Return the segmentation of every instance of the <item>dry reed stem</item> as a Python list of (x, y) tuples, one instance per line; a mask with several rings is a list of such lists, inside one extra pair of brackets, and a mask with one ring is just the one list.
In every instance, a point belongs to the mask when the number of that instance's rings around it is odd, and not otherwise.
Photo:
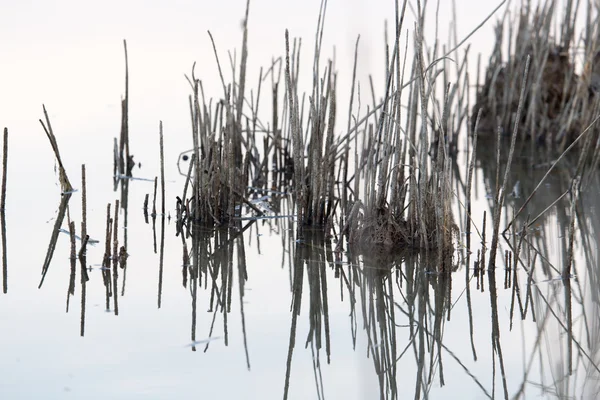
[(290, 128), (292, 137), (295, 179), (295, 187), (297, 202), (298, 239), (302, 238), (301, 226), (304, 222), (305, 195), (304, 172), (304, 163), (302, 159), (303, 143), (302, 136), (299, 124), (298, 96), (292, 84), (290, 65), (289, 38), (289, 33), (286, 28), (285, 36), (286, 58), (286, 65), (285, 74), (289, 108)]
[(87, 198), (86, 175), (86, 171), (85, 164), (82, 164), (81, 170), (82, 178), (82, 213), (81, 232), (82, 242), (81, 249), (85, 248), (84, 247), (84, 243), (83, 239), (87, 237)]
[(574, 179), (571, 188), (570, 217), (570, 221), (569, 226), (568, 235), (567, 258), (564, 265), (562, 273), (562, 279), (567, 280), (571, 278), (571, 273), (574, 257), (573, 253), (574, 249), (575, 221), (576, 217), (576, 204), (578, 199), (580, 186), (580, 181), (579, 177)]
[(0, 203), (0, 211), (5, 212), (6, 196), (7, 173), (8, 151), (8, 130), (5, 126), (3, 136), (3, 143), (2, 166), (2, 181)]
[(6, 228), (6, 199), (7, 177), (8, 151), (8, 129), (5, 126), (3, 136), (2, 173), (2, 184), (0, 198), (0, 225), (2, 252), (2, 266), (3, 288), (3, 293), (7, 294), (8, 288), (8, 276), (7, 253)]
[(163, 129), (162, 120), (159, 123), (159, 132), (160, 140), (159, 138), (160, 156), (160, 163), (161, 185), (161, 213), (164, 217), (165, 213), (165, 206), (166, 208), (165, 201), (166, 201), (165, 196), (165, 185), (164, 162)]
[(59, 151), (58, 145), (49, 120), (48, 114), (44, 105), (43, 106), (43, 110), (46, 122), (46, 125), (40, 118), (39, 121), (43, 128), (49, 140), (59, 166), (59, 178), (63, 194), (68, 193), (73, 191), (73, 188), (70, 183), (65, 170), (63, 166)]
[(70, 271), (69, 284), (67, 294), (66, 307), (66, 311), (68, 314), (70, 301), (70, 296), (74, 295), (75, 289), (75, 278), (77, 258), (76, 255), (76, 243), (75, 224), (74, 220), (69, 223), (70, 249)]
[(522, 112), (526, 94), (525, 90), (529, 72), (530, 62), (530, 57), (528, 56), (525, 66), (525, 70), (523, 76), (523, 81), (521, 87), (521, 92), (511, 142), (508, 159), (507, 162), (502, 186), (497, 197), (497, 202), (495, 202), (495, 212), (493, 223), (494, 224), (492, 241), (490, 251), (490, 255), (488, 268), (492, 270), (495, 266), (495, 259), (498, 243), (500, 218), (504, 201), (508, 179), (513, 157), (516, 141), (519, 125), (520, 117)]
[(125, 176), (131, 176), (131, 170), (133, 166), (131, 163), (129, 141), (128, 117), (129, 111), (128, 107), (129, 103), (129, 83), (128, 60), (127, 44), (125, 39), (123, 40), (125, 63), (125, 95), (121, 102), (121, 109), (122, 113), (121, 122), (121, 127), (119, 149), (119, 174)]
[(157, 191), (158, 181), (158, 177), (155, 177), (154, 184), (153, 207), (152, 205), (152, 216), (154, 219), (157, 215), (156, 204)]
[(118, 255), (118, 251), (119, 215), (119, 198), (115, 202), (113, 225), (113, 238), (112, 261), (113, 293), (114, 313), (116, 316), (119, 314), (118, 299), (118, 263), (119, 259)]
[[(356, 39), (354, 55), (351, 90), (349, 103), (347, 127), (347, 132), (350, 132), (353, 117), (352, 113), (356, 88), (356, 80), (358, 57), (358, 49), (360, 38), (360, 34)], [(342, 147), (344, 148), (343, 163), (343, 180), (344, 184), (348, 183), (350, 139), (350, 135), (346, 135), (346, 145)], [(348, 203), (347, 195), (348, 191), (343, 189), (341, 208), (345, 210)], [(355, 155), (355, 162), (357, 162), (357, 158)], [(357, 167), (354, 171), (358, 171)], [(359, 182), (357, 178), (355, 182)], [(357, 196), (356, 191), (354, 196)]]
[(104, 268), (110, 267), (110, 261), (111, 253), (110, 242), (112, 231), (112, 223), (113, 221), (111, 217), (111, 203), (107, 203), (106, 219), (105, 242), (105, 251), (102, 266)]

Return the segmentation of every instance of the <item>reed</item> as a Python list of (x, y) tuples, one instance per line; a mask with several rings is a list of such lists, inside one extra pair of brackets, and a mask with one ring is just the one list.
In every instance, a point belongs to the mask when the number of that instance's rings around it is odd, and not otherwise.
[(135, 164), (130, 154), (129, 137), (129, 123), (128, 119), (129, 113), (129, 78), (128, 61), (127, 44), (126, 40), (123, 40), (125, 63), (125, 94), (121, 101), (121, 110), (122, 114), (121, 121), (121, 129), (119, 141), (118, 164), (118, 171), (121, 177), (132, 177), (132, 169)]
[(8, 128), (4, 127), (3, 135), (2, 177), (0, 200), (0, 228), (2, 252), (2, 277), (3, 293), (7, 294), (8, 288), (8, 275), (7, 252), (6, 227), (6, 212), (5, 208), (6, 202), (7, 175), (8, 153)]
[(234, 82), (226, 84), (215, 41), (211, 33), (208, 33), (212, 43), (223, 91), (223, 98), (214, 103), (204, 97), (202, 81), (196, 78), (193, 66), (191, 77), (187, 77), (193, 92), (189, 99), (192, 124), (193, 162), (190, 166), (193, 176), (191, 180), (193, 191), (190, 199), (182, 198), (181, 203), (185, 205), (190, 201), (190, 213), (184, 213), (182, 224), (200, 224), (206, 226), (216, 226), (227, 224), (233, 228), (237, 205), (244, 201), (248, 184), (248, 174), (244, 171), (249, 163), (260, 163), (251, 155), (256, 153), (253, 137), (257, 123), (258, 97), (250, 111), (253, 116), (251, 125), (245, 111), (247, 102), (246, 93), (248, 46), (248, 26), (250, 3), (248, 0), (243, 24), (243, 34), (241, 60), (239, 67), (239, 76), (235, 78), (237, 67), (234, 60), (230, 59)]
[(82, 164), (81, 170), (82, 182), (82, 214), (81, 231), (82, 243), (80, 252), (81, 251), (85, 252), (84, 245), (88, 242), (84, 240), (88, 235), (87, 234), (87, 194), (86, 175), (86, 171), (85, 164)]
[[(477, 92), (474, 110), (483, 109), (480, 131), (482, 137), (489, 136), (499, 125), (502, 132), (509, 132), (516, 122), (519, 98), (518, 94), (525, 86), (527, 95), (518, 118), (520, 127), (518, 134), (520, 151), (528, 151), (532, 157), (540, 146), (562, 152), (575, 140), (578, 135), (597, 115), (599, 94), (598, 33), (597, 24), (592, 23), (598, 16), (598, 6), (589, 1), (587, 7), (576, 6), (572, 0), (561, 1), (565, 7), (559, 7), (553, 2), (547, 2), (533, 10), (530, 2), (523, 3), (516, 21), (511, 20), (507, 12), (495, 27), (496, 42), (488, 63), (483, 84)], [(529, 56), (531, 60), (530, 77), (527, 82), (520, 82), (520, 72)], [(575, 32), (575, 22), (581, 15), (587, 22), (582, 32)], [(503, 55), (504, 39), (508, 30), (508, 55)], [(593, 137), (598, 137), (598, 128), (594, 127)], [(558, 33), (553, 36), (552, 28), (557, 26)], [(579, 55), (583, 48), (583, 61)], [(581, 65), (581, 74), (576, 72)]]
[(57, 161), (59, 172), (59, 179), (61, 186), (61, 200), (58, 213), (52, 232), (44, 263), (42, 267), (42, 277), (37, 288), (41, 288), (53, 257), (60, 230), (68, 209), (68, 204), (73, 192), (73, 188), (71, 185), (61, 160), (58, 144), (51, 125), (45, 106), (43, 106), (43, 110), (45, 119), (45, 123), (40, 119), (39, 121), (43, 128), (49, 140)]
[(107, 311), (110, 310), (110, 299), (112, 295), (112, 290), (111, 273), (110, 275), (111, 267), (111, 245), (110, 247), (113, 224), (113, 218), (111, 218), (111, 203), (107, 203), (106, 218), (105, 243), (105, 248), (102, 265), (102, 271), (103, 281), (105, 288), (105, 306)]
[(75, 294), (75, 280), (77, 260), (76, 253), (76, 245), (75, 222), (70, 220), (69, 225), (70, 247), (70, 275), (68, 288), (67, 292), (66, 307), (66, 311), (68, 314), (70, 301), (70, 297)]
[[(165, 235), (165, 183), (164, 162), (163, 129), (162, 120), (159, 123), (159, 140), (160, 160), (161, 182), (161, 213), (160, 217), (161, 225), (160, 248), (159, 259), (159, 268), (158, 291), (157, 307), (160, 309), (162, 305), (162, 293), (163, 277), (164, 257)], [(156, 187), (156, 179), (155, 181), (155, 189)], [(155, 243), (156, 245), (156, 238)]]
[[(120, 204), (118, 198), (115, 202), (113, 222), (112, 228), (113, 238), (113, 242), (112, 255), (109, 260), (112, 261), (112, 274), (114, 314), (117, 316), (119, 315), (118, 296), (118, 279), (119, 243), (118, 235), (119, 231), (119, 220)], [(110, 261), (107, 265), (110, 272)]]
[(59, 180), (61, 185), (62, 193), (67, 194), (73, 191), (73, 187), (71, 185), (63, 165), (59, 150), (57, 141), (52, 128), (45, 106), (43, 104), (43, 111), (45, 119), (45, 123), (40, 119), (39, 121), (43, 128), (49, 140), (57, 161), (59, 169)]
[[(396, 4), (395, 37), (391, 53), (386, 61), (386, 78), (383, 101), (379, 104), (373, 102), (372, 123), (367, 120), (368, 114), (356, 124), (357, 135), (362, 134), (364, 144), (356, 153), (357, 162), (354, 190), (355, 201), (360, 199), (363, 207), (354, 230), (348, 237), (351, 245), (370, 250), (375, 246), (385, 251), (396, 250), (407, 247), (421, 248), (426, 250), (439, 249), (440, 260), (451, 254), (454, 238), (457, 231), (450, 209), (452, 200), (450, 160), (452, 137), (459, 128), (464, 114), (464, 100), (455, 94), (459, 92), (458, 84), (445, 86), (441, 110), (435, 96), (436, 77), (442, 72), (434, 70), (436, 61), (428, 63), (427, 59), (439, 60), (434, 50), (430, 55), (425, 53), (422, 36), (424, 18), (419, 18), (413, 43), (416, 56), (411, 67), (409, 80), (405, 78), (406, 65), (400, 56), (400, 45), (407, 2)], [(459, 69), (457, 81), (466, 80), (464, 67)], [(408, 105), (401, 104), (404, 97), (408, 98)], [(345, 209), (344, 214), (350, 216), (350, 209)], [(455, 126), (451, 121), (460, 121)], [(425, 12), (419, 8), (419, 15)], [(464, 60), (459, 64), (465, 66)]]
[(82, 338), (85, 334), (85, 324), (87, 293), (87, 282), (89, 281), (89, 277), (87, 271), (87, 267), (86, 265), (87, 261), (86, 250), (89, 239), (89, 235), (85, 235), (82, 240), (82, 244), (78, 255), (80, 267), (81, 277), (80, 284), (81, 282), (81, 300), (80, 323), (80, 335)]
[[(521, 86), (522, 90), (519, 99), (516, 118), (514, 124), (514, 126), (507, 163), (505, 169), (504, 179), (501, 187), (497, 186), (494, 201), (493, 235), (491, 244), (488, 268), (491, 269), (495, 268), (497, 245), (498, 247), (500, 219), (503, 206), (506, 195), (506, 189), (511, 166), (515, 148), (517, 135), (518, 135), (520, 117), (523, 109), (525, 98), (525, 91), (526, 83), (528, 78), (530, 61), (528, 56), (525, 66), (525, 70), (523, 76), (523, 82)], [(498, 158), (499, 160), (500, 148), (498, 144)], [(499, 183), (498, 176), (495, 182)], [(498, 167), (497, 171), (499, 174), (500, 168)], [(498, 138), (501, 136), (499, 131)], [(496, 162), (499, 166), (499, 161)]]

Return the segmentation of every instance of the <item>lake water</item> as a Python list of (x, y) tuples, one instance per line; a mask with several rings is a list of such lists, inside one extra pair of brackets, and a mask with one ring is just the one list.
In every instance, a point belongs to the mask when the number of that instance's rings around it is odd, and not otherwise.
[[(0, 18), (0, 34), (13, 39), (0, 43), (0, 125), (10, 128), (7, 203), (7, 292), (0, 294), (0, 398), (5, 399), (78, 399), (305, 398), (354, 399), (395, 398), (475, 399), (494, 398), (596, 398), (600, 390), (600, 327), (598, 255), (600, 185), (594, 176), (571, 216), (568, 196), (537, 219), (520, 247), (520, 265), (509, 274), (503, 261), (505, 249), (514, 252), (520, 236), (501, 240), (496, 270), (475, 269), (481, 238), (473, 231), (469, 256), (459, 202), (455, 206), (460, 232), (452, 273), (438, 273), (437, 258), (423, 254), (380, 255), (333, 251), (337, 242), (324, 239), (318, 229), (297, 242), (295, 220), (286, 217), (242, 222), (243, 232), (218, 231), (201, 236), (199, 271), (185, 265), (181, 237), (175, 235), (175, 196), (181, 196), (185, 179), (178, 172), (178, 154), (191, 148), (188, 100), (189, 86), (184, 77), (195, 60), (208, 95), (220, 96), (222, 91), (206, 29), (212, 32), (223, 60), (229, 49), (239, 48), (245, 2), (105, 2), (96, 4), (62, 1), (10, 4)], [(383, 88), (383, 21), (393, 15), (393, 2), (355, 2), (330, 1), (324, 46), (330, 56), (334, 43), (339, 80), (349, 83), (356, 35), (361, 34), (358, 75), (366, 84), (368, 72)], [(130, 138), (135, 161), (141, 163), (128, 187), (127, 268), (102, 271), (107, 203), (113, 210), (120, 193), (113, 191), (113, 140), (120, 130), (120, 96), (124, 92), (122, 38), (128, 39), (130, 73)], [(283, 31), (302, 37), (307, 61), (311, 55), (319, 1), (300, 2), (254, 1), (250, 16), (250, 81), (259, 75), (257, 69), (283, 53)], [(72, 277), (69, 236), (62, 232), (42, 287), (37, 289), (61, 197), (54, 156), (38, 119), (43, 117), (41, 103), (47, 106), (67, 172), (76, 190), (69, 202), (69, 213), (80, 236), (81, 208), (80, 165), (86, 164), (88, 234), (99, 243), (87, 248), (85, 293), (80, 266), (76, 264), (74, 294), (68, 295)], [(495, 182), (494, 156), (481, 150), (474, 178), (473, 220), (480, 231), (487, 212), (487, 247), (491, 236), (492, 192)], [(535, 187), (548, 167), (533, 168), (529, 159), (517, 160), (508, 183), (521, 189), (507, 198), (501, 228), (506, 225)], [(532, 220), (569, 188), (571, 169), (567, 161), (550, 174), (517, 222)], [(164, 123), (167, 219), (146, 222), (142, 209), (146, 194), (152, 199), (154, 176), (159, 176), (159, 119)], [(468, 0), (457, 5), (458, 37), (466, 36), (496, 6)], [(265, 199), (273, 217), (293, 214), (292, 196), (271, 194)], [(487, 25), (470, 40), (472, 54), (489, 52), (493, 25)], [(573, 278), (560, 279), (568, 252), (568, 230), (573, 216), (575, 223)], [(465, 152), (457, 160), (456, 198), (464, 202)], [(444, 30), (453, 18), (450, 6), (440, 5), (440, 25)], [(126, 238), (121, 210), (118, 232), (120, 247)], [(412, 30), (414, 18), (404, 26)]]

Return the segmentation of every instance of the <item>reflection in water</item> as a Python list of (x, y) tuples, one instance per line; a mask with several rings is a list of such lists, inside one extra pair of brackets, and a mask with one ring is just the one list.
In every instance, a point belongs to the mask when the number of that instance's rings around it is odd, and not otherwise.
[[(257, 218), (252, 199), (245, 202), (231, 227), (207, 231), (194, 221), (191, 203), (178, 200), (175, 233), (180, 237), (182, 255), (181, 284), (191, 297), (190, 349), (208, 352), (216, 339), (228, 346), (236, 332), (230, 329), (231, 318), (237, 314), (235, 303), (239, 304), (239, 318), (246, 369), (251, 370), (247, 324), (252, 315), (245, 308), (246, 283), (255, 272), (246, 255), (249, 247), (261, 251), (260, 227), (280, 237), (283, 250), (282, 268), (289, 268), (290, 299), (273, 298), (273, 302), (290, 301), (291, 320), (287, 318), (285, 332), (289, 335), (282, 382), (284, 399), (305, 390), (294, 378), (300, 374), (298, 352), (309, 351), (317, 397), (324, 398), (336, 388), (328, 384), (329, 368), (339, 367), (339, 356), (347, 351), (367, 355), (381, 399), (444, 397), (443, 385), (473, 387), (475, 397), (523, 398), (540, 390), (543, 396), (592, 398), (600, 392), (600, 333), (598, 249), (600, 226), (597, 177), (579, 199), (573, 183), (560, 169), (548, 178), (548, 183), (529, 201), (521, 215), (511, 222), (512, 216), (534, 189), (531, 183), (539, 181), (538, 172), (529, 165), (514, 165), (509, 179), (511, 188), (519, 181), (520, 196), (509, 196), (504, 208), (502, 226), (512, 225), (499, 246), (504, 262), (488, 269), (487, 216), (492, 210), (492, 200), (473, 233), (467, 232), (466, 245), (458, 248), (453, 257), (442, 258), (434, 251), (383, 256), (374, 247), (368, 255), (333, 250), (332, 239), (319, 230), (305, 229), (302, 241), (289, 234), (296, 231), (294, 218)], [(127, 254), (127, 228), (124, 232), (124, 245), (119, 245), (119, 213), (124, 209), (122, 224), (127, 227), (129, 179), (121, 179), (121, 199), (107, 205), (105, 243), (102, 271), (106, 309), (119, 316), (119, 297), (124, 295)], [(77, 257), (80, 263), (81, 305), (80, 335), (84, 336), (88, 285), (93, 283), (87, 274), (85, 249), (87, 245), (85, 171), (82, 167), (82, 242), (77, 256), (75, 227), (67, 208), (72, 192), (64, 192), (43, 272), (47, 272), (62, 222), (67, 216), (71, 245), (67, 308), (76, 286)], [(267, 204), (260, 205), (273, 217), (293, 215), (294, 203), (282, 192), (256, 188), (253, 195)], [(158, 307), (162, 303), (165, 247), (165, 212), (163, 199), (159, 247), (154, 229), (154, 251), (159, 252)], [(351, 343), (335, 340), (341, 334), (330, 313), (341, 304), (347, 308)], [(478, 170), (487, 188), (495, 187), (499, 174), (493, 162)], [(206, 331), (199, 334), (198, 307), (212, 314)], [(302, 327), (308, 327), (303, 349), (295, 347)], [(156, 179), (152, 219), (156, 221)], [(122, 288), (119, 292), (119, 269), (123, 269)], [(481, 199), (481, 188), (474, 186), (475, 197)], [(521, 370), (518, 366), (518, 353), (523, 355)], [(285, 188), (286, 179), (274, 177)], [(161, 172), (161, 190), (164, 194), (164, 179)], [(484, 161), (486, 152), (478, 152)], [(195, 163), (192, 157), (188, 173)]]
[(55, 223), (53, 228), (51, 237), (44, 262), (42, 269), (42, 277), (39, 284), (39, 289), (43, 284), (52, 260), (58, 239), (61, 227), (64, 219), (66, 215), (69, 201), (73, 193), (63, 193), (61, 196), (61, 201), (59, 207), (58, 212)]
[(306, 279), (308, 283), (309, 311), (309, 332), (306, 340), (305, 347), (310, 344), (313, 357), (313, 364), (317, 388), (317, 392), (321, 399), (323, 396), (323, 387), (320, 352), (324, 343), (328, 365), (330, 361), (330, 334), (326, 268), (328, 263), (332, 263), (332, 254), (330, 242), (324, 240), (322, 231), (305, 230), (302, 241), (295, 244), (295, 250), (293, 260), (292, 303), (291, 309), (292, 315), (288, 355), (286, 366), (286, 375), (284, 387), (284, 398), (288, 397), (292, 358), (296, 340), (297, 319), (301, 314), (301, 307), (304, 288), (304, 272), (306, 268)]
[[(237, 300), (246, 367), (251, 367), (245, 305), (246, 283), (254, 271), (247, 263), (247, 247), (261, 248), (259, 225), (280, 236), (284, 252), (282, 267), (290, 266), (291, 314), (283, 389), (283, 398), (305, 389), (295, 384), (294, 376), (300, 372), (294, 365), (297, 351), (310, 351), (315, 388), (320, 399), (336, 388), (328, 386), (328, 368), (338, 365), (331, 348), (340, 327), (331, 324), (330, 309), (341, 302), (347, 305), (351, 343), (338, 345), (339, 353), (353, 351), (368, 356), (377, 380), (378, 394), (381, 399), (444, 397), (439, 388), (453, 383), (459, 370), (465, 385), (474, 387), (478, 397), (522, 398), (538, 389), (545, 395), (563, 398), (577, 396), (589, 397), (598, 393), (600, 347), (598, 341), (599, 324), (597, 251), (598, 239), (597, 197), (592, 194), (565, 200), (564, 210), (542, 215), (545, 223), (532, 225), (529, 219), (517, 219), (502, 245), (504, 262), (492, 270), (486, 268), (485, 228), (481, 230), (481, 246), (472, 252), (460, 247), (452, 260), (440, 260), (436, 252), (380, 256), (376, 248), (364, 255), (336, 251), (321, 230), (306, 230), (300, 242), (288, 233), (295, 231), (293, 219), (238, 219), (232, 228), (208, 230), (197, 224), (176, 225), (182, 248), (181, 284), (189, 293), (191, 301), (190, 349), (195, 352), (201, 345), (206, 353), (216, 339), (228, 346), (232, 339), (229, 319), (238, 312), (232, 306)], [(119, 264), (123, 269), (126, 259), (125, 246), (119, 247), (118, 236), (120, 201), (107, 205), (105, 251), (102, 272), (107, 308), (119, 313), (117, 286)], [(82, 302), (80, 335), (84, 335), (87, 277), (85, 258), (86, 234), (80, 253)], [(290, 215), (291, 198), (274, 196), (266, 198), (270, 212)], [(75, 271), (74, 223), (71, 222), (71, 266), (69, 278), (69, 294), (73, 294)], [(207, 307), (211, 316), (207, 332), (198, 333), (198, 307)], [(514, 368), (516, 343), (523, 342), (523, 363), (521, 372)], [(300, 325), (308, 328), (303, 350), (296, 347)], [(529, 215), (536, 215), (548, 205), (531, 201)], [(447, 335), (448, 330), (463, 329), (464, 336)], [(164, 251), (164, 225), (162, 221), (160, 253)], [(521, 177), (524, 191), (528, 183)], [(159, 303), (163, 294), (159, 286)]]
[(218, 314), (222, 316), (224, 345), (229, 345), (228, 316), (231, 312), (233, 285), (234, 253), (237, 257), (237, 265), (238, 289), (242, 330), (247, 368), (250, 370), (250, 362), (247, 344), (245, 316), (244, 309), (244, 286), (248, 278), (246, 266), (244, 241), (242, 233), (255, 222), (252, 221), (243, 227), (239, 226), (233, 229), (204, 230), (201, 226), (194, 224), (191, 236), (191, 258), (188, 251), (186, 240), (182, 232), (183, 254), (182, 283), (185, 288), (187, 286), (189, 273), (189, 289), (192, 301), (192, 318), (191, 331), (192, 351), (196, 351), (197, 329), (198, 289), (203, 288), (210, 291), (208, 311), (213, 314), (204, 350), (206, 353), (212, 340), (216, 339), (213, 333)]

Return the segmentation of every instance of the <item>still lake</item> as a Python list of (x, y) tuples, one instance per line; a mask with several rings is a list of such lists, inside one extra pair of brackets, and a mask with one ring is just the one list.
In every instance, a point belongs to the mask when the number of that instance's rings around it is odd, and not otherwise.
[[(276, 218), (242, 222), (243, 232), (218, 231), (203, 238), (203, 272), (197, 277), (184, 263), (181, 237), (175, 235), (175, 197), (181, 195), (185, 178), (178, 173), (179, 154), (191, 148), (188, 101), (189, 87), (184, 77), (196, 60), (209, 95), (220, 96), (220, 83), (206, 29), (215, 36), (223, 58), (240, 44), (244, 1), (201, 5), (187, 0), (170, 4), (104, 2), (102, 6), (64, 1), (8, 6), (0, 24), (0, 34), (15, 39), (0, 44), (4, 61), (0, 67), (0, 125), (10, 128), (7, 203), (7, 293), (0, 293), (0, 395), (1, 399), (74, 398), (94, 399), (283, 398), (398, 398), (475, 399), (495, 397), (540, 398), (595, 398), (599, 392), (600, 330), (598, 255), (600, 185), (595, 177), (580, 199), (575, 217), (574, 272), (568, 283), (559, 277), (566, 259), (571, 218), (568, 197), (537, 220), (521, 248), (522, 265), (509, 275), (502, 260), (519, 238), (513, 235), (501, 241), (496, 271), (474, 269), (480, 237), (473, 231), (469, 260), (459, 202), (464, 200), (465, 152), (458, 154), (456, 221), (460, 228), (453, 274), (437, 274), (436, 261), (422, 254), (401, 254), (396, 257), (333, 252), (337, 242), (324, 240), (317, 232), (297, 242), (291, 194), (262, 193), (264, 204)], [(362, 34), (358, 74), (366, 84), (370, 72), (381, 88), (383, 21), (393, 14), (393, 1), (370, 6), (365, 2), (330, 1), (324, 48), (335, 48), (340, 81), (349, 82), (356, 35)], [(130, 138), (136, 166), (128, 194), (127, 268), (109, 271), (102, 271), (107, 203), (113, 208), (121, 193), (113, 190), (113, 141), (120, 129), (120, 97), (123, 92), (122, 38), (128, 39), (130, 63)], [(70, 199), (69, 211), (80, 235), (81, 209), (80, 165), (86, 164), (88, 234), (100, 243), (87, 247), (85, 298), (78, 263), (73, 296), (69, 294), (71, 272), (69, 236), (62, 232), (42, 288), (37, 288), (61, 197), (54, 155), (38, 119), (43, 118), (42, 103), (48, 108), (65, 167), (76, 191)], [(250, 17), (250, 80), (258, 76), (258, 68), (283, 53), (283, 29), (304, 39), (308, 61), (320, 1), (302, 2), (253, 2)], [(147, 193), (152, 198), (154, 177), (159, 176), (158, 120), (165, 125), (166, 207), (163, 262), (161, 267), (161, 218), (146, 223), (142, 206)], [(487, 235), (490, 239), (491, 189), (495, 184), (494, 156), (481, 151), (474, 177), (473, 219), (480, 230), (484, 211), (488, 214)], [(513, 168), (508, 185), (520, 188), (507, 199), (502, 225), (506, 225), (547, 170), (522, 159)], [(567, 162), (549, 176), (520, 219), (533, 218), (569, 188), (571, 168)], [(466, 35), (496, 6), (464, 1), (458, 7), (459, 37)], [(493, 25), (487, 25), (471, 39), (473, 54), (488, 52)], [(452, 9), (441, 9), (440, 26), (446, 27), (452, 19)], [(118, 233), (121, 246), (125, 238), (122, 209)], [(110, 295), (107, 306), (106, 274), (110, 276)]]

